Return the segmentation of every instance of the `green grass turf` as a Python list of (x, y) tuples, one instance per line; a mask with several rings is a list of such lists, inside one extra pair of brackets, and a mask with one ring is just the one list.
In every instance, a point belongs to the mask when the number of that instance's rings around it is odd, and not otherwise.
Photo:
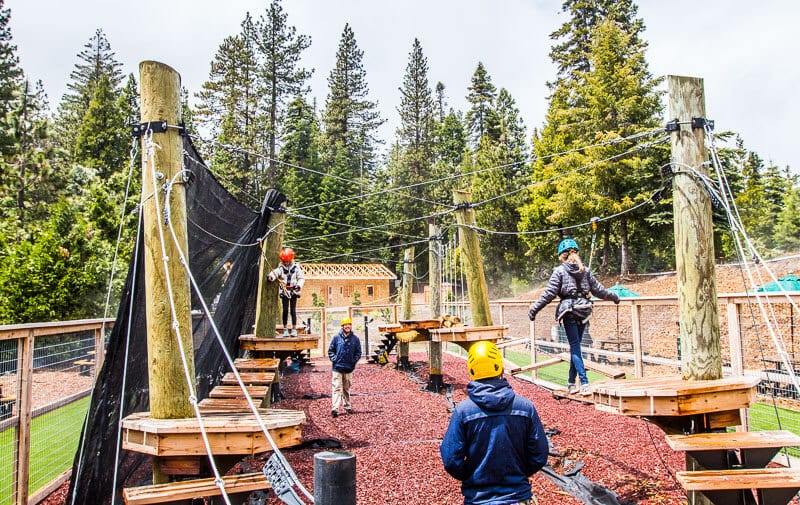
[[(31, 426), (30, 467), (29, 492), (34, 492), (71, 467), (78, 444), (82, 426), (89, 403), (89, 396), (33, 419)], [(0, 433), (0, 505), (6, 505), (11, 503), (14, 428), (9, 428)]]

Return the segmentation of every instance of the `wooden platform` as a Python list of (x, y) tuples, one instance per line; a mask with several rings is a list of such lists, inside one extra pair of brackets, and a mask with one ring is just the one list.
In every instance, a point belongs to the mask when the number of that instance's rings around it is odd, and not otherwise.
[(763, 468), (759, 469), (710, 470), (704, 471), (676, 471), (676, 478), (686, 491), (703, 492), (715, 505), (748, 505), (756, 503), (753, 494), (753, 490), (760, 505), (784, 505), (790, 501), (800, 488), (800, 470), (792, 468)]
[(439, 328), (442, 326), (442, 322), (438, 319), (427, 319), (425, 320), (402, 320), (395, 324), (391, 324), (378, 326), (378, 332), (383, 333), (398, 333), (411, 331), (426, 330), (435, 328)]
[(730, 459), (729, 451), (739, 451), (736, 464), (744, 468), (764, 468), (781, 448), (800, 446), (800, 436), (786, 430), (774, 431), (738, 432), (720, 432), (702, 433), (687, 435), (668, 435), (665, 440), (673, 450), (684, 451), (696, 460), (703, 468), (712, 469), (723, 469), (727, 467)]
[(272, 351), (276, 352), (283, 351), (290, 351), (294, 352), (299, 351), (318, 349), (320, 336), (314, 335), (304, 335), (281, 337), (266, 338), (257, 337), (251, 334), (239, 336), (240, 347), (242, 350), (251, 351), (267, 352)]
[(504, 325), (474, 327), (466, 326), (457, 326), (446, 328), (433, 328), (428, 330), (432, 341), (437, 342), (470, 343), (478, 341), (486, 340), (494, 342), (504, 339), (508, 326)]
[(748, 407), (755, 400), (756, 394), (755, 388), (759, 381), (758, 377), (735, 377), (704, 381), (685, 381), (679, 376), (655, 376), (637, 379), (615, 380), (604, 380), (593, 383), (593, 398), (596, 408), (614, 413), (632, 416), (686, 416), (717, 412), (726, 412)]
[[(198, 420), (194, 418), (161, 420), (151, 418), (149, 412), (131, 414), (122, 420), (123, 439), (122, 448), (159, 457), (202, 455), (206, 454)], [(212, 452), (216, 455), (250, 455), (272, 450), (253, 413), (219, 413), (204, 415), (203, 420)], [(263, 422), (278, 447), (288, 447), (299, 445), (301, 441), (301, 425), (307, 421), (303, 411), (270, 409), (262, 417)]]

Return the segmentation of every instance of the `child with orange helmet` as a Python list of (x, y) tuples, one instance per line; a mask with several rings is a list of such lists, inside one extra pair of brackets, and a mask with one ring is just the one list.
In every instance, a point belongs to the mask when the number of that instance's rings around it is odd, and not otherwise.
[[(305, 281), (302, 268), (298, 263), (294, 262), (295, 254), (292, 248), (288, 247), (284, 247), (280, 252), (279, 256), (281, 264), (269, 273), (267, 277), (270, 282), (278, 281), (280, 285), (279, 294), (282, 304), (283, 311), (282, 315), (283, 329), (283, 336), (289, 336), (291, 331), (291, 336), (297, 336), (297, 322), (296, 305)], [(292, 323), (291, 327), (287, 326), (289, 315), (291, 315)]]

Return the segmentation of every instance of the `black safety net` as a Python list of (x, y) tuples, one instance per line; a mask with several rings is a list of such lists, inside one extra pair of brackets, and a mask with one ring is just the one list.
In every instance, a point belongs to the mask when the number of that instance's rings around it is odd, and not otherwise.
[[(124, 450), (120, 451), (117, 464), (117, 444), (120, 418), (136, 412), (149, 410), (143, 249), (140, 242), (131, 262), (114, 326), (108, 340), (105, 360), (96, 380), (80, 446), (75, 457), (67, 504), (107, 504), (113, 502), (115, 467), (117, 476), (115, 503), (122, 504), (121, 493), (122, 487), (140, 485), (152, 477), (151, 457)], [(278, 209), (287, 198), (275, 189), (267, 192), (260, 212), (249, 209), (229, 194), (204, 165), (190, 140), (184, 137), (184, 166), (191, 174), (186, 186), (189, 265), (207, 306), (212, 309), (214, 320), (225, 346), (233, 357), (237, 355), (239, 335), (252, 332), (261, 248), (254, 244), (266, 234), (271, 209)], [(202, 305), (192, 290), (193, 336), (198, 399), (204, 398), (229, 368), (211, 325), (202, 312)]]

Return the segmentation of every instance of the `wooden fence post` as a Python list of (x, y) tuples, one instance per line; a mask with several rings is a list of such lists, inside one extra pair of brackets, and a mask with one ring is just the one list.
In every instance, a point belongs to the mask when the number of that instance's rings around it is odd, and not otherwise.
[(14, 457), (13, 458), (16, 464), (15, 483), (12, 501), (19, 505), (27, 505), (29, 495), (31, 426), (32, 416), (32, 380), (34, 349), (34, 330), (30, 329), (27, 336), (18, 341), (17, 372), (18, 381), (17, 388), (18, 428), (15, 432)]

